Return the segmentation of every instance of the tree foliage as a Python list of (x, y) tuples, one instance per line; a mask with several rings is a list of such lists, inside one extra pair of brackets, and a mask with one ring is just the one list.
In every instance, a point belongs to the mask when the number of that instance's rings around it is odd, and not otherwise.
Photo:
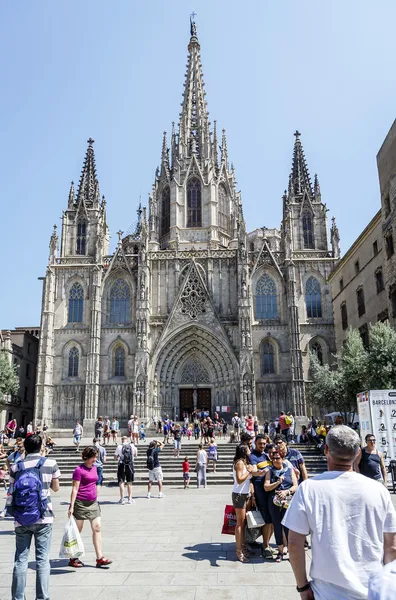
[(0, 353), (0, 395), (9, 394), (16, 394), (19, 389), (19, 379), (15, 368), (11, 365), (9, 363), (4, 353)]
[(308, 396), (312, 402), (325, 409), (331, 409), (343, 413), (346, 421), (347, 413), (356, 411), (356, 394), (362, 391), (372, 389), (396, 389), (396, 331), (389, 326), (382, 323), (378, 323), (370, 328), (370, 346), (368, 350), (364, 348), (359, 331), (355, 329), (350, 329), (345, 345), (335, 357), (334, 367), (320, 364), (315, 353), (310, 352), (310, 369), (311, 381), (308, 387)]

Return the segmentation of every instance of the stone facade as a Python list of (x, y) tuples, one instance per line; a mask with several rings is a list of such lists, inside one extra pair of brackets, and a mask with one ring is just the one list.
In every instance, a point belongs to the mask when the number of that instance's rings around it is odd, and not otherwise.
[(322, 202), (318, 179), (312, 186), (298, 131), (295, 135), (293, 159), (288, 189), (283, 196), (283, 218), (280, 230), (263, 228), (247, 233), (233, 166), (229, 164), (225, 130), (218, 139), (216, 121), (211, 128), (206, 105), (199, 42), (192, 22), (184, 94), (177, 134), (173, 124), (169, 149), (166, 133), (163, 138), (161, 160), (149, 200), (148, 213), (139, 207), (135, 232), (125, 236), (120, 231), (116, 252), (109, 257), (105, 199), (100, 197), (95, 165), (92, 139), (89, 143), (77, 194), (72, 183), (67, 208), (63, 215), (60, 251), (56, 227), (50, 240), (50, 255), (45, 280), (35, 418), (49, 420), (53, 429), (69, 428), (76, 418), (90, 426), (98, 414), (118, 415), (124, 425), (131, 413), (147, 418), (155, 414), (179, 415), (196, 407), (217, 410), (226, 417), (235, 411), (270, 417), (287, 408), (301, 415), (306, 413), (305, 384), (308, 374), (307, 349), (312, 344), (325, 361), (335, 348), (330, 289), (326, 281), (339, 256), (339, 235), (334, 222), (331, 231), (332, 247), (329, 251), (326, 207)]
[(332, 291), (334, 318), (337, 350), (341, 349), (346, 338), (350, 327), (359, 329), (364, 343), (369, 345), (369, 324), (388, 320), (388, 304), (385, 286), (385, 267), (382, 230), (381, 210), (374, 217), (336, 266), (329, 279)]
[(3, 400), (4, 404), (0, 413), (0, 430), (14, 417), (17, 421), (17, 425), (25, 427), (33, 418), (36, 377), (39, 342), (39, 327), (31, 328), (19, 327), (12, 331), (0, 332), (0, 350), (7, 356), (9, 363), (16, 367), (19, 380), (19, 389), (16, 395), (6, 395)]

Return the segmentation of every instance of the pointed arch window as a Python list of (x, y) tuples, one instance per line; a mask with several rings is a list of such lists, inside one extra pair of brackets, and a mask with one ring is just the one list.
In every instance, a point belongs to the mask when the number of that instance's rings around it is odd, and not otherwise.
[(314, 249), (313, 225), (312, 214), (308, 211), (304, 211), (302, 217), (302, 224), (303, 234), (304, 248), (309, 249)]
[(219, 223), (219, 227), (224, 231), (228, 233), (229, 231), (229, 204), (227, 194), (225, 189), (223, 185), (220, 185), (218, 192), (218, 207)]
[(114, 353), (114, 376), (117, 377), (124, 377), (125, 375), (125, 352), (124, 348), (120, 347), (117, 347)]
[(69, 323), (79, 323), (83, 321), (83, 302), (84, 294), (83, 287), (77, 282), (72, 285), (69, 295), (68, 320)]
[(276, 286), (274, 280), (266, 273), (261, 276), (256, 285), (255, 301), (256, 317), (257, 320), (272, 319), (278, 319), (277, 299)]
[(68, 361), (68, 377), (76, 377), (78, 376), (79, 366), (79, 351), (77, 347), (73, 346), (70, 350), (69, 352)]
[(77, 223), (77, 228), (76, 251), (76, 255), (86, 255), (86, 242), (87, 228), (87, 224), (85, 220), (82, 220)]
[(261, 360), (261, 375), (275, 374), (275, 349), (273, 343), (267, 340), (262, 342), (260, 350)]
[(119, 279), (112, 285), (110, 292), (110, 317), (109, 322), (119, 324), (130, 323), (130, 290), (128, 285), (123, 279)]
[(169, 233), (170, 227), (170, 189), (167, 185), (162, 192), (161, 229), (161, 237)]
[(322, 365), (324, 364), (323, 355), (323, 350), (321, 344), (317, 341), (312, 344), (311, 345), (311, 351), (315, 353), (319, 363)]
[(201, 194), (201, 183), (197, 178), (193, 178), (188, 182), (187, 189), (187, 227), (202, 227), (202, 217)]
[(307, 279), (306, 285), (306, 295), (305, 293), (306, 300), (307, 318), (321, 318), (322, 316), (321, 289), (319, 281), (314, 277), (312, 276)]

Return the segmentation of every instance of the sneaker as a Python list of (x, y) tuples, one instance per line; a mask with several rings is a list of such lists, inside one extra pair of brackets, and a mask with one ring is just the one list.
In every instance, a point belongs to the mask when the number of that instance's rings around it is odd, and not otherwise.
[(120, 499), (118, 502), (118, 504), (123, 505), (125, 505), (125, 501), (124, 499)]
[(272, 559), (273, 557), (273, 553), (271, 548), (269, 547), (268, 547), (264, 549), (262, 554), (265, 559)]
[(164, 496), (164, 495), (161, 491), (158, 495), (158, 498), (163, 498)]
[(151, 494), (152, 493), (148, 492), (146, 497), (148, 498), (146, 499), (151, 499)]
[(128, 499), (127, 504), (130, 504), (128, 505), (135, 503), (135, 499)]
[(96, 568), (100, 568), (102, 567), (109, 566), (113, 561), (104, 557), (103, 557), (99, 559), (96, 559)]
[(5, 518), (6, 516), (6, 510), (5, 512), (4, 510), (0, 512), (0, 518)]

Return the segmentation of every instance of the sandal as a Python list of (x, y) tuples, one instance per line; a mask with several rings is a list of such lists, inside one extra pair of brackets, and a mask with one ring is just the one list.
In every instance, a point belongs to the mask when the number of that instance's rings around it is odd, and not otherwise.
[(69, 561), (68, 566), (76, 568), (79, 568), (84, 567), (84, 563), (83, 563), (77, 558), (71, 558)]
[(275, 560), (278, 564), (279, 563), (283, 561), (283, 553), (279, 552), (278, 553)]
[(248, 548), (249, 547), (245, 545), (243, 546), (242, 547), (242, 551), (244, 555), (244, 556), (249, 557), (254, 555), (255, 554), (254, 551), (253, 551)]
[(96, 568), (100, 568), (105, 566), (109, 566), (113, 561), (104, 557), (99, 558), (101, 559), (96, 559)]
[(237, 557), (237, 560), (243, 563), (247, 563), (248, 562), (248, 558), (246, 557), (242, 551), (243, 550), (239, 551), (237, 549), (236, 553)]

